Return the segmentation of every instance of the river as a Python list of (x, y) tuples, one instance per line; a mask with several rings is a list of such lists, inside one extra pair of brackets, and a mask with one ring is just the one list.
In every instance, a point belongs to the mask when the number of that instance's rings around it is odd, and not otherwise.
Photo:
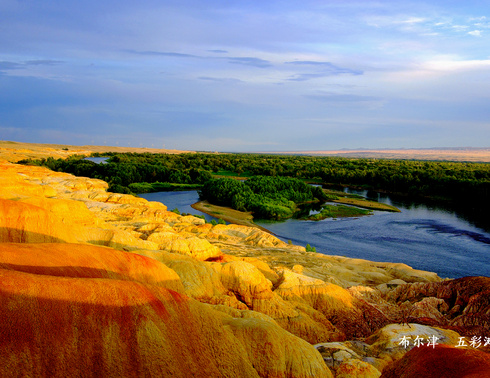
[[(307, 242), (320, 253), (385, 262), (402, 262), (416, 269), (435, 272), (443, 278), (455, 278), (478, 275), (490, 277), (490, 233), (486, 230), (476, 226), (456, 212), (445, 208), (418, 203), (395, 200), (387, 196), (377, 194), (377, 200), (400, 208), (401, 213), (394, 213), (375, 211), (373, 215), (356, 218), (330, 219), (315, 222), (292, 219), (281, 222), (255, 220), (255, 223), (268, 229), (285, 242), (290, 240), (295, 244), (306, 246)], [(141, 194), (140, 196), (149, 200), (162, 202), (170, 209), (178, 208), (181, 213), (203, 214), (189, 206), (199, 200), (196, 190), (185, 192), (165, 192)], [(366, 195), (366, 192), (350, 191)], [(214, 219), (206, 215), (207, 220)]]

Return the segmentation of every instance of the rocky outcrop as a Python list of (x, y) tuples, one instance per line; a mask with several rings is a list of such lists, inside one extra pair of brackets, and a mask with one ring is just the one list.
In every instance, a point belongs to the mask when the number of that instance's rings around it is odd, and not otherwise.
[(410, 309), (407, 315), (407, 320), (428, 324), (430, 323), (444, 325), (466, 336), (490, 334), (490, 277), (465, 277), (463, 278), (431, 283), (417, 283), (401, 285), (386, 294), (386, 299), (397, 305)]
[(22, 376), (182, 376), (216, 377), (223, 376), (251, 377), (267, 375), (281, 377), (332, 376), (312, 346), (285, 331), (276, 324), (262, 319), (233, 318), (193, 300), (183, 294), (184, 289), (175, 272), (154, 259), (102, 247), (66, 244), (9, 244), (0, 244), (0, 313), (5, 321), (0, 323), (0, 376), (9, 376), (13, 373)]
[(448, 346), (441, 346), (436, 348), (414, 348), (401, 359), (388, 367), (383, 371), (382, 378), (481, 378), (490, 376), (490, 361), (488, 354), (472, 349), (464, 349)]
[(411, 323), (406, 325), (390, 324), (377, 331), (369, 337), (362, 340), (354, 340), (339, 342), (320, 343), (315, 346), (322, 355), (327, 365), (337, 377), (349, 370), (353, 376), (370, 376), (379, 377), (384, 370), (389, 364), (402, 358), (406, 353), (415, 348), (420, 348), (424, 349), (435, 348), (445, 345), (457, 345), (460, 335), (453, 331)]
[[(399, 359), (408, 351), (416, 347), (424, 346), (426, 349), (430, 348), (429, 343), (434, 342), (434, 346), (445, 344), (446, 345), (457, 345), (460, 335), (453, 331), (414, 323), (404, 324), (405, 325), (395, 324), (391, 324), (379, 330), (366, 339), (365, 342), (368, 346), (366, 349), (369, 357), (376, 358), (385, 362), (390, 362)], [(420, 342), (419, 346), (416, 345)]]
[[(249, 310), (229, 289), (215, 284), (223, 279), (206, 259), (221, 259), (222, 254), (219, 248), (182, 229), (203, 224), (201, 219), (181, 216), (166, 211), (165, 206), (132, 197), (105, 193), (106, 186), (97, 180), (79, 178), (42, 169), (4, 164), (2, 168), (6, 176), (16, 177), (0, 190), (1, 233), (0, 256), (0, 314), (5, 321), (0, 326), (0, 375), (7, 376), (12, 372), (25, 376), (224, 376), (331, 377), (330, 372), (315, 349), (309, 344), (284, 330), (272, 318)], [(158, 254), (168, 265), (156, 259), (95, 245), (107, 245), (123, 250), (137, 250), (144, 248), (143, 252)], [(254, 262), (272, 278), (275, 274), (259, 262)], [(214, 302), (211, 307), (187, 296), (187, 292), (203, 301)], [(234, 308), (241, 315), (232, 317), (228, 312)], [(199, 283), (209, 280), (204, 290)], [(192, 271), (198, 278), (193, 286)], [(171, 266), (181, 270), (179, 276)]]
[(308, 305), (322, 314), (334, 325), (345, 334), (346, 338), (361, 337), (365, 337), (388, 323), (388, 319), (378, 310), (366, 302), (351, 295), (349, 291), (337, 285), (302, 275), (283, 268), (282, 275), (282, 280), (275, 290), (276, 293), (289, 302)]
[(90, 374), (120, 376), (267, 376), (271, 377), (346, 376), (378, 377), (388, 364), (401, 358), (411, 349), (398, 345), (400, 337), (437, 335), (440, 344), (456, 345), (459, 335), (488, 331), (488, 279), (476, 278), (442, 281), (433, 273), (414, 270), (403, 264), (381, 263), (308, 252), (302, 247), (290, 245), (259, 229), (236, 225), (211, 225), (196, 217), (179, 215), (168, 211), (165, 205), (130, 196), (105, 192), (108, 186), (103, 181), (77, 177), (41, 168), (0, 163), (0, 206), (0, 315), (10, 323), (0, 327), (4, 342), (0, 343), (0, 376), (9, 366), (31, 376), (64, 376)]
[(89, 245), (54, 243), (0, 243), (0, 269), (11, 270), (38, 275), (44, 275), (77, 278), (107, 279), (131, 281), (165, 287), (184, 295), (185, 290), (179, 277), (173, 270), (158, 261), (135, 254), (125, 253), (109, 248)]
[(76, 242), (77, 238), (70, 228), (58, 218), (52, 216), (49, 210), (36, 206), (16, 201), (0, 199), (0, 242), (36, 243), (49, 242)]

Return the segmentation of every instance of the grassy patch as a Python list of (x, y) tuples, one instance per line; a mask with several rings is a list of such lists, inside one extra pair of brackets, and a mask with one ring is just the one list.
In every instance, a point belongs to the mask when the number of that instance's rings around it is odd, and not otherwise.
[(309, 220), (316, 220), (314, 221), (322, 220), (328, 218), (353, 217), (368, 215), (372, 214), (372, 211), (355, 207), (350, 206), (338, 205), (324, 205), (320, 213), (312, 215), (307, 218)]
[(201, 185), (197, 184), (186, 184), (162, 182), (146, 183), (148, 182), (141, 182), (129, 184), (129, 190), (133, 193), (145, 193), (165, 191), (177, 191), (196, 190), (201, 188)]
[(397, 212), (401, 211), (395, 207), (385, 204), (374, 201), (369, 201), (362, 197), (360, 199), (356, 198), (339, 198), (333, 202), (336, 202), (356, 206), (361, 207), (366, 209), (384, 211)]
[(324, 189), (325, 194), (328, 196), (328, 201), (351, 205), (367, 209), (374, 210), (396, 212), (400, 212), (400, 210), (393, 206), (381, 203), (374, 201), (368, 200), (364, 197), (360, 195), (347, 193), (331, 189)]
[(225, 177), (230, 178), (241, 179), (250, 177), (253, 175), (249, 172), (245, 171), (246, 172), (238, 173), (233, 171), (225, 170), (220, 170), (212, 174), (214, 178), (223, 178)]

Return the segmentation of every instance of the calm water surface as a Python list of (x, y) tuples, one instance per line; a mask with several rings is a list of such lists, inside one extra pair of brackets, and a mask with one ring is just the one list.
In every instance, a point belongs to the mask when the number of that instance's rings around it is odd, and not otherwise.
[(109, 158), (107, 157), (88, 157), (84, 159), (87, 160), (94, 162), (98, 164), (105, 164), (106, 162)]
[(199, 197), (196, 190), (191, 191), (184, 191), (166, 192), (144, 193), (137, 195), (150, 201), (155, 201), (163, 203), (167, 206), (168, 210), (172, 210), (176, 208), (182, 213), (186, 213), (196, 215), (204, 215), (207, 221), (218, 220), (217, 218), (210, 216), (192, 208), (191, 205), (199, 201)]
[[(321, 221), (303, 221), (292, 219), (282, 222), (275, 222), (255, 220), (256, 223), (268, 229), (284, 241), (291, 240), (296, 244), (304, 246), (308, 243), (321, 253), (386, 262), (402, 262), (414, 268), (436, 272), (442, 277), (455, 278), (471, 275), (490, 276), (490, 233), (472, 224), (452, 211), (420, 204), (398, 202), (386, 196), (377, 195), (380, 202), (391, 204), (399, 208), (402, 213), (392, 213), (376, 211), (374, 215), (355, 218), (329, 219)], [(184, 192), (166, 192), (142, 194), (141, 197), (154, 201), (161, 201), (170, 209), (177, 207), (180, 211), (195, 214), (202, 214), (189, 206), (199, 199), (196, 191)]]

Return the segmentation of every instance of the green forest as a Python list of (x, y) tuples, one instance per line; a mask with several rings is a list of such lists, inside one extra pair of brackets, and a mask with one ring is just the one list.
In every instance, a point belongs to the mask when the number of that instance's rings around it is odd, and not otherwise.
[[(489, 208), (490, 182), (490, 164), (457, 162), (342, 158), (338, 157), (318, 157), (293, 155), (193, 153), (181, 154), (163, 154), (108, 153), (92, 155), (96, 157), (108, 157), (107, 163), (98, 164), (78, 156), (62, 159), (25, 160), (21, 163), (46, 166), (50, 169), (108, 181), (110, 191), (124, 193), (139, 193), (151, 191), (196, 189), (200, 188), (201, 195), (212, 203), (229, 205), (236, 209), (252, 211), (275, 218), (281, 218), (289, 214), (297, 203), (312, 201), (325, 201), (318, 192), (310, 193), (302, 188), (300, 183), (306, 182), (319, 184), (348, 186), (409, 196), (413, 198), (426, 198), (463, 203), (480, 203), (483, 208)], [(237, 194), (234, 196), (220, 194), (222, 189)], [(259, 207), (259, 203), (271, 205), (268, 211), (267, 206)]]
[(255, 217), (267, 219), (284, 219), (292, 217), (297, 210), (297, 205), (314, 202), (324, 202), (328, 198), (321, 188), (308, 185), (303, 181), (296, 178), (286, 177), (258, 176), (254, 176), (244, 181), (238, 180), (231, 178), (220, 178), (207, 181), (199, 192), (200, 198), (205, 199), (214, 204), (231, 207), (236, 210), (243, 211), (252, 211)]

